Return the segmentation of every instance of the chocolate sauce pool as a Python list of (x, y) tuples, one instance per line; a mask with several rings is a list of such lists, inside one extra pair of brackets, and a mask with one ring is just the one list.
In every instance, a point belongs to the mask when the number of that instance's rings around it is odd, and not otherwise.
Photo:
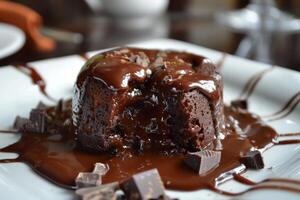
[[(240, 155), (249, 151), (253, 148), (262, 148), (271, 143), (277, 134), (271, 127), (267, 126), (257, 117), (244, 110), (234, 108), (226, 107), (225, 112), (227, 123), (227, 135), (223, 141), (222, 157), (219, 166), (204, 176), (200, 176), (188, 168), (183, 163), (183, 154), (178, 154), (166, 156), (153, 152), (144, 153), (130, 157), (118, 157), (106, 154), (93, 154), (89, 152), (85, 152), (77, 148), (75, 144), (74, 135), (72, 131), (67, 131), (55, 134), (45, 134), (27, 133), (22, 135), (20, 141), (7, 147), (2, 149), (1, 152), (14, 152), (19, 154), (18, 158), (10, 160), (2, 160), (1, 162), (23, 162), (28, 164), (34, 170), (49, 180), (64, 187), (71, 187), (75, 186), (74, 181), (79, 172), (88, 171), (92, 171), (93, 167), (96, 162), (106, 163), (110, 166), (110, 170), (103, 178), (103, 182), (106, 183), (117, 181), (121, 182), (130, 177), (135, 173), (144, 171), (148, 169), (157, 168), (161, 176), (166, 188), (186, 191), (204, 188), (209, 188), (215, 185), (215, 180), (219, 175), (232, 169), (240, 165), (239, 160)], [(61, 115), (56, 117), (63, 121), (63, 116), (68, 117), (69, 115), (65, 113), (61, 113)], [(243, 131), (236, 131), (233, 124), (238, 125)], [(55, 108), (49, 108), (49, 112)], [(71, 110), (66, 111), (71, 113)]]

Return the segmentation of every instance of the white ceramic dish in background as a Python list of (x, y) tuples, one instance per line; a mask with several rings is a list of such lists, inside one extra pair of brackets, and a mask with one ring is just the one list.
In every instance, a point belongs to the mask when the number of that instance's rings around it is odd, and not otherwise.
[[(55, 200), (74, 199), (74, 193), (58, 187), (50, 183), (36, 174), (28, 167), (24, 164), (20, 163), (15, 163), (11, 164), (0, 164), (0, 199), (14, 199), (35, 200), (40, 199), (47, 200), (57, 199)], [(29, 78), (12, 67), (7, 66), (0, 69), (0, 129), (8, 128), (12, 123), (16, 115), (27, 116), (30, 109), (36, 105), (40, 99), (50, 104), (41, 94), (36, 86), (32, 85)], [(278, 67), (275, 67), (273, 70), (266, 74), (258, 84), (253, 93), (249, 99), (250, 110), (260, 115), (270, 114), (281, 109), (284, 104), (295, 94), (300, 90), (300, 74), (296, 72)], [(70, 56), (39, 61), (30, 63), (44, 78), (47, 84), (47, 92), (52, 96), (56, 98), (69, 98), (72, 94), (72, 89), (76, 76), (84, 62), (84, 60), (78, 56)], [(258, 181), (270, 177), (280, 177), (291, 178), (300, 180), (300, 145), (288, 145), (284, 146), (277, 146), (266, 151), (263, 155), (266, 167), (262, 170), (254, 171), (249, 170), (244, 175), (254, 181)], [(255, 74), (272, 66), (243, 59), (228, 55), (223, 65), (222, 72), (224, 77), (225, 101), (227, 103), (238, 96), (247, 81)], [(171, 197), (178, 197), (183, 200), (206, 199), (287, 199), (299, 199), (300, 195), (296, 193), (287, 192), (280, 190), (265, 190), (253, 191), (234, 198), (220, 195), (211, 192), (207, 190), (201, 190), (192, 192), (167, 191)], [(177, 41), (164, 39), (159, 39), (133, 45), (140, 47), (148, 48), (171, 49), (182, 50), (204, 55), (214, 61), (218, 61), (222, 57), (222, 53), (194, 45)], [(300, 131), (300, 124), (298, 123), (300, 112), (299, 105), (291, 114), (280, 120), (268, 123), (280, 133)], [(229, 181), (223, 184), (218, 187), (226, 191), (237, 192), (242, 191), (250, 187), (238, 183), (234, 181)], [(19, 135), (5, 134), (0, 134), (0, 148), (12, 143), (18, 139)], [(14, 157), (17, 155), (0, 153), (0, 158)], [(90, 56), (96, 53), (91, 51)], [(299, 188), (299, 185), (292, 185)]]
[(23, 31), (16, 27), (8, 24), (2, 23), (0, 23), (0, 59), (4, 58), (18, 51), (24, 45), (25, 41), (25, 36), (23, 32)]

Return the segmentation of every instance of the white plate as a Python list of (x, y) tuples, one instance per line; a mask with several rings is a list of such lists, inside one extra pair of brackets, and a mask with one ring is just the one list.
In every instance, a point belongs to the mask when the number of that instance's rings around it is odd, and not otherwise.
[[(26, 199), (30, 200), (41, 199), (45, 200), (58, 199), (74, 199), (73, 193), (58, 187), (50, 183), (34, 173), (31, 169), (24, 164), (20, 163), (12, 164), (0, 164), (0, 199)], [(39, 91), (37, 87), (31, 84), (31, 80), (11, 66), (0, 68), (0, 128), (8, 128), (12, 123), (17, 114), (27, 117), (29, 110), (33, 107), (41, 100), (50, 103)], [(258, 84), (253, 93), (249, 98), (250, 110), (260, 115), (271, 114), (278, 110), (295, 94), (300, 90), (300, 74), (296, 72), (278, 67), (275, 67), (273, 70), (266, 74)], [(47, 92), (52, 96), (58, 98), (62, 97), (66, 98), (71, 96), (72, 87), (76, 78), (76, 76), (85, 61), (80, 57), (76, 55), (29, 63), (44, 77), (47, 84)], [(258, 181), (270, 177), (279, 177), (292, 178), (300, 180), (300, 145), (287, 145), (283, 146), (277, 146), (266, 151), (263, 155), (266, 167), (262, 170), (254, 171), (248, 170), (245, 175), (253, 181)], [(225, 93), (225, 103), (238, 96), (247, 81), (255, 74), (272, 66), (247, 60), (228, 55), (223, 65), (222, 72), (224, 76)], [(222, 53), (194, 45), (173, 40), (163, 39), (159, 39), (133, 45), (140, 47), (149, 48), (172, 49), (183, 50), (207, 56), (212, 60), (216, 62), (222, 57)], [(293, 193), (280, 190), (256, 190), (234, 198), (235, 199), (300, 199), (299, 193)], [(300, 131), (299, 119), (300, 111), (299, 105), (291, 114), (280, 120), (268, 123), (280, 133)], [(206, 190), (200, 190), (193, 192), (189, 192), (167, 191), (171, 196), (183, 199), (232, 199), (232, 198), (216, 194)], [(223, 184), (218, 187), (224, 190), (234, 192), (242, 191), (249, 187), (231, 180)], [(16, 135), (0, 134), (0, 148), (12, 143), (20, 137)], [(0, 158), (6, 158), (16, 156), (16, 155), (0, 153)], [(91, 51), (90, 56), (96, 53)], [(299, 188), (299, 185), (294, 186)]]
[(2, 23), (0, 23), (0, 59), (4, 58), (18, 51), (24, 45), (25, 41), (25, 36), (23, 32), (23, 31), (16, 27), (8, 24)]

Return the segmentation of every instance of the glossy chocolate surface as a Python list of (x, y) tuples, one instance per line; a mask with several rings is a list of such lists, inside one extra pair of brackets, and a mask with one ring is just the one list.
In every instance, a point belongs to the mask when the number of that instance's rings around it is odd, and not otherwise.
[[(99, 152), (110, 151), (122, 152), (127, 149), (132, 149), (139, 145), (138, 151), (148, 150), (153, 146), (167, 153), (185, 150), (193, 150), (213, 146), (214, 139), (222, 134), (224, 127), (222, 83), (221, 77), (216, 68), (207, 58), (186, 52), (152, 50), (133, 48), (121, 48), (98, 54), (87, 60), (78, 77), (75, 87), (75, 94), (73, 98), (73, 119), (78, 140), (82, 146)], [(101, 127), (96, 126), (101, 123)]]

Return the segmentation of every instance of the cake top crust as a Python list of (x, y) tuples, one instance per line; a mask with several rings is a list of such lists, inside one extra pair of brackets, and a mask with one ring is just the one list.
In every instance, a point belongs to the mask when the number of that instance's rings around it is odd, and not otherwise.
[(166, 84), (172, 86), (174, 90), (187, 91), (195, 88), (200, 89), (202, 93), (208, 97), (212, 101), (217, 101), (221, 94), (217, 85), (221, 78), (214, 65), (209, 59), (201, 56), (185, 52), (153, 50), (134, 48), (120, 48), (95, 55), (84, 65), (78, 77), (76, 84), (80, 86), (87, 77), (92, 77), (95, 79), (100, 80), (113, 90), (125, 90), (129, 88), (131, 83), (135, 82), (143, 82), (151, 80), (158, 85), (162, 85)]

